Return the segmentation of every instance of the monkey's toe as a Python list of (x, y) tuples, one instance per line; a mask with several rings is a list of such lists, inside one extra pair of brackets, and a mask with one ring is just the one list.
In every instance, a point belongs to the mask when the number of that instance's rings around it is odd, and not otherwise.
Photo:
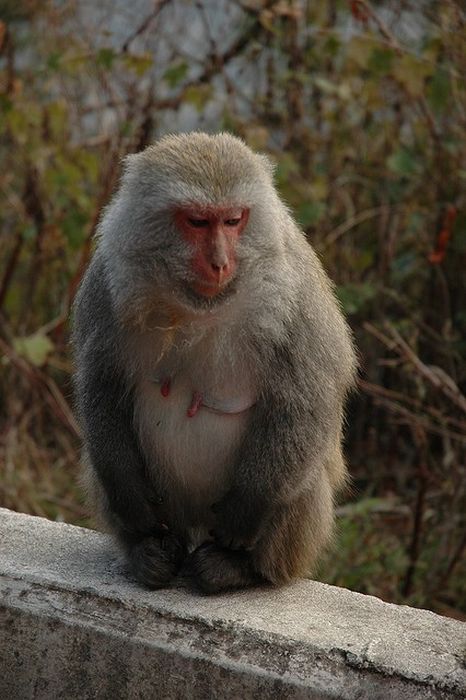
[(214, 542), (205, 542), (196, 549), (188, 558), (186, 562), (186, 568), (196, 584), (203, 593), (212, 594), (254, 585), (260, 582), (261, 578), (253, 569), (250, 556), (247, 552), (233, 551), (219, 547)]
[(134, 574), (139, 582), (150, 588), (161, 588), (167, 586), (178, 571), (186, 554), (183, 544), (172, 534), (168, 533), (160, 537), (147, 537), (133, 546), (129, 553), (129, 560)]

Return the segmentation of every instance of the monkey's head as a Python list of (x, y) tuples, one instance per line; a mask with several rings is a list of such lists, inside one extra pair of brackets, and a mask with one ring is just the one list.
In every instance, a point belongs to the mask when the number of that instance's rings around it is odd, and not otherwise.
[(266, 157), (253, 153), (240, 139), (224, 133), (212, 136), (200, 133), (164, 137), (141, 153), (127, 157), (121, 187), (106, 212), (100, 227), (101, 245), (111, 279), (112, 290), (133, 302), (143, 295), (146, 305), (153, 291), (158, 300), (165, 298), (167, 302), (198, 310), (209, 308), (223, 302), (236, 292), (243, 279), (260, 273), (261, 267), (270, 255), (274, 256), (282, 244), (277, 235), (277, 207), (283, 209), (272, 183), (272, 166)]

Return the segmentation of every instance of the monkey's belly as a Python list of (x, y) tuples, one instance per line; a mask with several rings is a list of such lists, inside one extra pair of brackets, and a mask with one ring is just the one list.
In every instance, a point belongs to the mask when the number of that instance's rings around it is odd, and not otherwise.
[(149, 465), (152, 463), (171, 501), (187, 513), (201, 512), (212, 505), (227, 490), (234, 454), (243, 436), (249, 411), (254, 401), (247, 392), (234, 393), (234, 388), (224, 387), (223, 395), (195, 391), (189, 382), (177, 379), (167, 391), (160, 382), (147, 380), (141, 382), (136, 393), (136, 407), (135, 420), (141, 443)]

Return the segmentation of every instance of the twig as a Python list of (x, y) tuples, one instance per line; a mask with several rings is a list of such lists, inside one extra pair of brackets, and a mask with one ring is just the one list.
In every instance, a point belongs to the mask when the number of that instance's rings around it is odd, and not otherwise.
[(119, 167), (120, 153), (114, 152), (109, 165), (103, 178), (103, 185), (98, 197), (90, 223), (88, 225), (87, 232), (81, 249), (80, 256), (76, 271), (68, 284), (67, 299), (66, 306), (69, 313), (79, 284), (90, 259), (92, 246), (92, 241), (100, 216), (102, 208), (109, 198), (115, 184), (119, 171)]
[(140, 36), (149, 28), (152, 23), (157, 17), (163, 8), (170, 3), (170, 0), (155, 0), (154, 7), (152, 11), (142, 22), (136, 29), (125, 41), (122, 47), (122, 52), (127, 53), (130, 45), (136, 38)]
[(32, 383), (44, 389), (43, 396), (54, 414), (78, 437), (80, 436), (80, 429), (74, 416), (66, 400), (58, 387), (52, 378), (47, 376), (38, 368), (31, 365), (23, 358), (16, 353), (12, 347), (0, 337), (0, 349), (4, 354), (20, 372), (26, 376)]
[(428, 478), (426, 446), (426, 437), (422, 430), (417, 426), (412, 429), (414, 440), (417, 444), (419, 449), (420, 459), (417, 471), (418, 485), (415, 508), (413, 528), (409, 552), (410, 559), (402, 589), (403, 597), (408, 597), (412, 591), (413, 580), (416, 570), (421, 547), (421, 543)]
[(451, 377), (439, 368), (426, 366), (410, 347), (393, 326), (386, 324), (389, 330), (396, 343), (403, 352), (407, 360), (412, 364), (419, 374), (429, 381), (436, 389), (440, 391), (452, 401), (459, 408), (466, 413), (466, 398), (461, 392)]
[(374, 218), (382, 214), (386, 209), (387, 204), (373, 208), (366, 209), (356, 214), (340, 224), (331, 231), (329, 233), (321, 243), (320, 247), (325, 249), (334, 243), (347, 232), (364, 221)]
[(464, 551), (466, 547), (466, 531), (465, 531), (456, 548), (451, 558), (448, 566), (445, 572), (438, 583), (436, 589), (436, 593), (438, 593), (445, 588), (453, 572), (457, 565), (461, 560), (463, 556)]
[(446, 415), (434, 407), (426, 406), (420, 401), (400, 392), (395, 391), (374, 383), (369, 382), (365, 380), (359, 379), (358, 386), (365, 392), (370, 395), (383, 398), (393, 403), (398, 402), (403, 402), (418, 410), (429, 414), (432, 418), (445, 425), (451, 425), (464, 432), (466, 437), (466, 422), (459, 420), (454, 417)]
[(20, 232), (17, 232), (15, 244), (8, 260), (0, 286), (0, 308), (3, 307), (4, 300), (8, 291), (11, 279), (17, 264), (24, 242), (24, 240)]
[(412, 349), (391, 324), (387, 323), (385, 325), (391, 336), (390, 338), (369, 323), (365, 323), (364, 328), (370, 333), (379, 339), (388, 349), (396, 351), (398, 355), (410, 363), (420, 375), (430, 383), (436, 389), (442, 393), (459, 408), (466, 413), (466, 398), (461, 392), (458, 387), (450, 376), (440, 368), (436, 367), (430, 367), (424, 364)]
[(427, 432), (433, 433), (456, 441), (466, 445), (466, 434), (439, 427), (430, 421), (424, 416), (414, 413), (404, 406), (390, 399), (382, 397), (376, 397), (374, 402), (385, 406), (394, 413), (398, 414), (404, 418), (407, 425), (412, 426), (418, 425), (424, 429)]
[(372, 19), (377, 26), (380, 32), (384, 37), (392, 48), (400, 55), (403, 51), (403, 50), (397, 39), (392, 33), (383, 20), (377, 14), (368, 0), (358, 0), (358, 4), (364, 8), (367, 14), (368, 18)]

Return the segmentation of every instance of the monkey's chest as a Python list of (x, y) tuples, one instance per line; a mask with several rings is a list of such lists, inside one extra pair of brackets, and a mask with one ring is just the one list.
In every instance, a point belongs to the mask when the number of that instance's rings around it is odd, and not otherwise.
[(188, 378), (182, 375), (171, 377), (160, 373), (142, 381), (138, 386), (136, 400), (136, 421), (141, 443), (148, 462), (161, 472), (167, 487), (187, 495), (195, 502), (212, 504), (227, 488), (235, 453), (243, 436), (255, 399), (245, 377), (222, 378), (222, 382)]

